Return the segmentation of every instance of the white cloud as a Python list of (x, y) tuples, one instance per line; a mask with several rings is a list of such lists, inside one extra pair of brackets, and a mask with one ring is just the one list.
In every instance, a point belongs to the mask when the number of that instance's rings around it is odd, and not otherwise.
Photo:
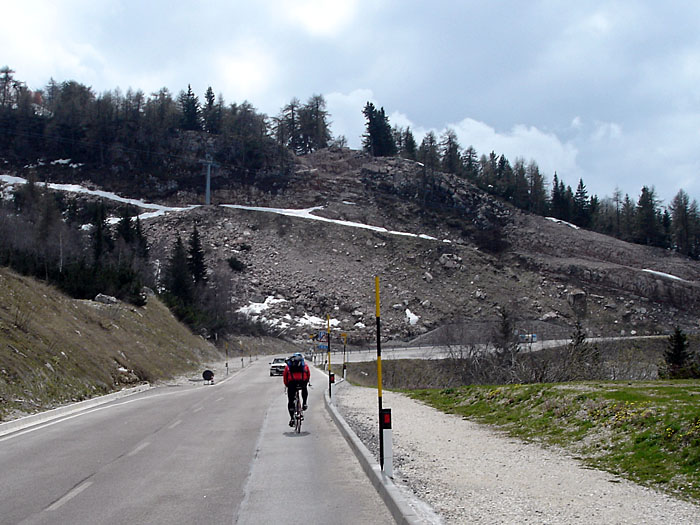
[(467, 118), (457, 124), (449, 126), (454, 129), (463, 146), (473, 145), (477, 152), (487, 154), (492, 151), (498, 154), (503, 154), (512, 162), (517, 158), (537, 161), (541, 171), (548, 176), (552, 176), (554, 172), (564, 173), (569, 177), (578, 177), (580, 169), (577, 163), (577, 150), (571, 143), (563, 143), (556, 135), (544, 132), (533, 126), (515, 125), (510, 132), (501, 133), (484, 123)]
[(347, 94), (335, 92), (325, 95), (328, 111), (331, 116), (332, 124), (332, 132), (334, 136), (344, 135), (348, 142), (349, 147), (354, 148), (361, 148), (361, 137), (365, 130), (365, 120), (362, 110), (368, 101), (373, 102), (373, 92), (369, 89), (357, 89)]
[(620, 125), (615, 123), (609, 122), (604, 123), (598, 123), (592, 135), (592, 140), (597, 141), (612, 140), (616, 140), (622, 138), (622, 129)]
[[(556, 172), (572, 179), (580, 176), (581, 170), (577, 162), (578, 149), (571, 143), (563, 142), (553, 133), (546, 133), (533, 126), (516, 125), (508, 132), (499, 132), (487, 124), (471, 118), (466, 118), (456, 124), (448, 124), (441, 130), (431, 130), (439, 137), (448, 128), (454, 130), (462, 147), (473, 146), (479, 155), (483, 154), (488, 155), (492, 150), (498, 155), (503, 154), (512, 162), (517, 158), (522, 158), (527, 161), (535, 160), (544, 176), (550, 177)], [(403, 116), (402, 121), (406, 122), (403, 126), (410, 125), (412, 129), (417, 142), (419, 143), (428, 130), (413, 125)]]
[(214, 83), (227, 95), (227, 99), (234, 101), (242, 101), (246, 99), (254, 103), (277, 81), (278, 68), (274, 56), (257, 41), (249, 39), (237, 42), (232, 50), (219, 54), (215, 61), (215, 69), (218, 73), (218, 78)]
[(334, 36), (353, 21), (358, 10), (358, 0), (336, 0), (332, 1), (322, 0), (286, 0), (281, 3), (282, 12), (291, 22), (299, 25), (312, 35), (325, 37)]

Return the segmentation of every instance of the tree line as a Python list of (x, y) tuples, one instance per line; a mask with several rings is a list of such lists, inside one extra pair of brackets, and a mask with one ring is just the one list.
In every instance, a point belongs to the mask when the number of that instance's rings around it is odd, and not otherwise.
[(409, 127), (391, 126), (383, 108), (378, 109), (368, 101), (363, 110), (366, 121), (366, 131), (363, 137), (363, 150), (374, 156), (399, 156), (419, 162), (423, 165), (423, 185), (430, 186), (438, 172), (448, 173), (468, 180), (483, 190), (508, 202), (520, 209), (542, 216), (551, 216), (569, 223), (630, 242), (673, 250), (695, 259), (700, 258), (700, 209), (696, 200), (692, 200), (682, 188), (667, 206), (662, 206), (654, 188), (644, 185), (636, 201), (616, 188), (612, 197), (601, 198), (590, 194), (581, 178), (574, 192), (555, 172), (550, 186), (535, 161), (526, 162), (519, 158), (512, 163), (503, 155), (498, 155), (494, 152), (479, 155), (471, 145), (463, 149), (454, 130), (448, 129), (438, 136), (430, 130), (418, 145)]
[(269, 190), (283, 183), (291, 164), (291, 154), (305, 154), (329, 146), (334, 140), (331, 135), (325, 99), (320, 95), (312, 95), (305, 104), (294, 98), (272, 118), (256, 110), (248, 101), (228, 104), (209, 87), (202, 102), (189, 86), (175, 97), (166, 87), (147, 96), (143, 91), (129, 89), (124, 93), (117, 89), (97, 94), (89, 87), (74, 81), (56, 82), (52, 78), (44, 89), (32, 90), (23, 82), (15, 78), (13, 70), (6, 66), (0, 69), (0, 156), (12, 166), (23, 166), (41, 159), (68, 159), (81, 164), (98, 179), (122, 179), (133, 186), (134, 177), (143, 177), (136, 181), (142, 186), (144, 174), (186, 185), (190, 172), (202, 170), (198, 162), (207, 155), (218, 164), (225, 183), (258, 184)]

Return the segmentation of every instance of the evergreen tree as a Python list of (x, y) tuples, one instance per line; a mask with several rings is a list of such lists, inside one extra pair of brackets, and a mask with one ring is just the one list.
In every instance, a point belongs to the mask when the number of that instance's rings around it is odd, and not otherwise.
[(627, 193), (622, 203), (620, 222), (620, 238), (626, 241), (632, 242), (634, 237), (635, 224), (636, 220), (636, 209), (634, 203)]
[(188, 263), (192, 278), (195, 285), (200, 285), (206, 282), (207, 277), (206, 276), (207, 270), (204, 258), (204, 252), (196, 225), (195, 225), (189, 240), (188, 257)]
[(528, 185), (528, 193), (529, 197), (528, 210), (538, 215), (544, 216), (548, 210), (548, 201), (544, 178), (540, 172), (538, 165), (535, 161), (531, 161), (527, 166), (526, 170), (526, 174)]
[(113, 241), (107, 221), (107, 212), (103, 201), (100, 202), (95, 209), (93, 217), (92, 229), (93, 253), (93, 263), (96, 268), (101, 263), (104, 255), (110, 252), (113, 248)]
[(305, 153), (302, 135), (301, 110), (301, 104), (298, 98), (294, 97), (283, 109), (278, 119), (277, 134), (277, 139), (280, 144), (298, 155)]
[(686, 334), (677, 325), (671, 335), (670, 335), (664, 355), (667, 371), (670, 378), (679, 378), (688, 377), (691, 372), (689, 369), (691, 355), (689, 349), (689, 345)]
[(116, 231), (117, 235), (127, 244), (131, 244), (135, 238), (135, 234), (131, 219), (133, 214), (130, 206), (124, 206), (121, 210), (121, 215), (117, 224)]
[[(690, 256), (695, 255), (692, 241), (697, 220), (693, 215), (689, 195), (681, 188), (673, 199), (670, 205), (671, 215), (671, 234), (674, 249), (682, 254)], [(697, 204), (693, 207), (697, 210)]]
[(462, 169), (461, 162), (460, 147), (456, 133), (451, 129), (447, 129), (443, 134), (439, 145), (442, 170), (448, 173), (457, 174), (461, 173)]
[(192, 304), (194, 295), (192, 274), (188, 262), (187, 253), (179, 235), (178, 235), (166, 268), (165, 275), (164, 287), (167, 293), (174, 299), (175, 303), (182, 305), (188, 305)]
[(366, 132), (363, 136), (363, 147), (365, 151), (376, 157), (396, 155), (397, 151), (395, 141), (394, 143), (391, 127), (383, 107), (378, 111), (371, 102), (367, 102), (363, 110), (366, 120)]
[(494, 185), (496, 193), (505, 199), (512, 202), (513, 191), (514, 187), (513, 180), (513, 171), (509, 161), (504, 155), (499, 155), (496, 170), (496, 180)]
[(473, 146), (469, 146), (463, 153), (462, 158), (462, 164), (464, 167), (464, 174), (467, 179), (473, 181), (477, 181), (480, 175), (479, 170), (479, 165), (478, 156), (476, 151)]
[(300, 140), (302, 153), (310, 153), (328, 147), (331, 140), (331, 135), (328, 120), (328, 113), (326, 110), (326, 101), (322, 95), (313, 95), (300, 110), (299, 119), (299, 124)]
[(202, 119), (204, 123), (204, 130), (211, 134), (219, 134), (221, 130), (223, 104), (223, 98), (220, 97), (217, 103), (213, 90), (209, 85), (205, 94), (205, 103), (202, 109)]
[(137, 255), (144, 260), (148, 260), (149, 256), (149, 248), (146, 237), (143, 232), (140, 217), (136, 216), (134, 231), (137, 249)]
[(654, 189), (643, 185), (637, 205), (635, 216), (635, 223), (634, 238), (636, 243), (654, 246), (660, 246), (662, 242), (660, 214), (658, 208), (658, 202), (656, 198)]
[(530, 198), (528, 185), (527, 172), (523, 159), (516, 159), (513, 169), (513, 173), (511, 197), (512, 203), (518, 208), (526, 210), (530, 210)]
[(185, 130), (193, 130), (198, 131), (202, 129), (201, 116), (201, 110), (198, 98), (192, 91), (191, 85), (188, 85), (187, 92), (181, 92), (179, 99), (179, 103), (181, 114), (180, 127)]
[(417, 144), (413, 135), (413, 134), (408, 126), (403, 134), (402, 147), (402, 156), (408, 159), (412, 160), (416, 160), (417, 150)]
[(613, 194), (613, 200), (615, 207), (615, 221), (614, 236), (620, 238), (621, 234), (621, 209), (623, 200), (622, 197), (622, 193), (620, 189), (616, 187)]
[(418, 151), (418, 160), (423, 163), (428, 173), (432, 176), (439, 167), (440, 165), (440, 158), (438, 142), (434, 132), (429, 131), (422, 140), (421, 145)]
[(591, 216), (590, 203), (588, 197), (587, 190), (581, 178), (580, 180), (573, 198), (572, 217), (572, 222), (578, 226), (585, 228), (589, 227), (591, 220)]
[[(568, 194), (563, 181), (559, 180), (556, 172), (555, 171), (551, 193), (551, 212), (554, 217), (561, 220), (568, 221), (570, 220), (570, 211), (571, 207)], [(570, 188), (569, 189), (569, 193), (571, 193)]]

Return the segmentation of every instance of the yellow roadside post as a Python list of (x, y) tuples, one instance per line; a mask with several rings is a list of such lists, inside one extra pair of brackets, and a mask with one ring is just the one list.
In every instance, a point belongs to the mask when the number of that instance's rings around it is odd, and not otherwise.
[(332, 391), (333, 375), (331, 371), (331, 349), (330, 338), (331, 340), (330, 333), (330, 317), (331, 316), (327, 315), (327, 346), (328, 366), (329, 388), (329, 398), (332, 398)]
[(380, 466), (383, 471), (384, 465), (384, 457), (382, 415), (382, 373), (381, 350), (381, 338), (380, 333), (381, 329), (380, 312), (380, 297), (379, 276), (375, 276), (375, 291), (376, 313), (377, 350), (377, 370), (378, 392), (379, 435), (380, 453)]

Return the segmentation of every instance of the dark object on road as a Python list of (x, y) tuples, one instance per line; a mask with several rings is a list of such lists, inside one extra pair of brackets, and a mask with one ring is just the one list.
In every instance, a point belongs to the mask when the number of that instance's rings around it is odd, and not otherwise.
[(208, 383), (210, 384), (214, 384), (214, 373), (210, 370), (205, 370), (202, 375), (204, 380)]

